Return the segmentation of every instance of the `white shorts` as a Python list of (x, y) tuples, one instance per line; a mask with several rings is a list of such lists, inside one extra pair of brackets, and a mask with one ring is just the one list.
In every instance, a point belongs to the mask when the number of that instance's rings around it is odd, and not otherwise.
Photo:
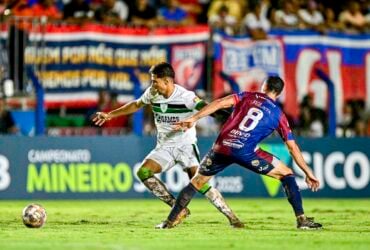
[(164, 172), (170, 169), (177, 164), (181, 166), (184, 170), (188, 168), (195, 167), (193, 166), (199, 167), (200, 160), (199, 156), (199, 152), (198, 148), (196, 144), (192, 144), (190, 145), (182, 145), (174, 147), (162, 146), (158, 146), (149, 153), (145, 158), (143, 162), (147, 159), (150, 159), (156, 162), (161, 166), (162, 172)]

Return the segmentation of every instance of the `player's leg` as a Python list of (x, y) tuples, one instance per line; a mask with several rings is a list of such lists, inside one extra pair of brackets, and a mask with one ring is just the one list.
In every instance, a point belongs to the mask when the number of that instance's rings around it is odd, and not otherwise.
[(297, 218), (297, 227), (303, 229), (318, 228), (322, 228), (321, 224), (313, 222), (313, 219), (308, 218), (304, 215), (304, 211), (302, 203), (302, 199), (300, 191), (295, 179), (292, 169), (287, 166), (276, 157), (268, 152), (258, 149), (255, 155), (242, 165), (255, 172), (259, 174), (263, 174), (272, 177), (281, 181), (283, 187), (286, 194), (288, 200), (292, 207)]
[(304, 213), (302, 198), (300, 191), (295, 179), (293, 172), (290, 168), (280, 161), (275, 168), (270, 171), (267, 175), (280, 180), (283, 186), (287, 198), (293, 209), (297, 219), (297, 228), (302, 229), (318, 229), (322, 228), (322, 224), (314, 222), (313, 218), (306, 217)]
[[(243, 223), (239, 220), (230, 208), (226, 203), (220, 192), (216, 189), (212, 187), (206, 182), (199, 190), (200, 193), (206, 196), (206, 197), (217, 209), (227, 217), (230, 222), (232, 226), (237, 228), (244, 227)], [(175, 157), (176, 161), (182, 164), (187, 170), (190, 180), (194, 176), (198, 169), (200, 162), (199, 152), (198, 148), (196, 144), (192, 144), (187, 146), (176, 149)], [(208, 155), (204, 161), (203, 165), (209, 164), (209, 161), (212, 161)], [(193, 166), (189, 168), (188, 166)]]
[(163, 168), (165, 168), (172, 163), (171, 162), (170, 159), (172, 159), (170, 155), (166, 155), (166, 152), (160, 149), (154, 149), (145, 159), (142, 164), (142, 165), (137, 172), (138, 177), (143, 183), (154, 195), (167, 204), (172, 207), (174, 204), (176, 199), (169, 191), (162, 181), (157, 178), (154, 174), (161, 173)]
[(175, 204), (166, 220), (164, 222), (157, 226), (157, 228), (171, 228), (178, 224), (179, 216), (182, 212), (187, 206), (196, 193), (216, 174), (226, 168), (231, 162), (227, 157), (216, 154), (211, 150), (203, 160), (197, 172), (190, 182), (186, 187), (182, 189), (176, 200)]
[(155, 227), (158, 229), (172, 228), (174, 227), (182, 222), (182, 215), (190, 202), (194, 196), (199, 190), (205, 184), (213, 177), (211, 176), (204, 176), (198, 173), (197, 173), (186, 187), (182, 189), (177, 198), (175, 204), (172, 209), (166, 220), (160, 224)]
[[(238, 218), (226, 202), (222, 195), (221, 194), (218, 190), (207, 183), (206, 183), (199, 189), (199, 193), (203, 194), (220, 212), (226, 216), (230, 223), (230, 225), (236, 228), (242, 228), (245, 226), (244, 225)], [(198, 167), (192, 167), (187, 169), (187, 173), (188, 173), (190, 179), (192, 179), (195, 175), (197, 171)]]

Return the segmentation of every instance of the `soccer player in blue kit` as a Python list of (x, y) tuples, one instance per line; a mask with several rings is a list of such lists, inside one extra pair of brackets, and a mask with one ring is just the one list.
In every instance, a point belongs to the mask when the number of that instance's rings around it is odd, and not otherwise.
[(231, 164), (236, 163), (256, 173), (270, 176), (281, 181), (289, 202), (293, 208), (297, 221), (297, 229), (319, 229), (323, 226), (312, 219), (305, 216), (303, 208), (301, 195), (292, 170), (273, 155), (258, 148), (257, 144), (276, 130), (281, 136), (294, 160), (306, 175), (305, 181), (312, 191), (317, 191), (319, 187), (319, 182), (305, 162), (298, 146), (295, 141), (286, 117), (276, 102), (276, 100), (284, 88), (284, 81), (279, 76), (270, 76), (264, 81), (261, 92), (244, 92), (227, 96), (216, 100), (190, 117), (177, 123), (175, 130), (187, 129), (193, 127), (196, 121), (223, 108), (234, 107), (234, 111), (222, 128), (212, 148), (204, 158), (198, 171), (191, 181), (180, 193), (167, 219), (158, 226), (158, 228), (171, 228), (179, 222), (178, 215), (189, 203), (197, 191), (215, 175)]

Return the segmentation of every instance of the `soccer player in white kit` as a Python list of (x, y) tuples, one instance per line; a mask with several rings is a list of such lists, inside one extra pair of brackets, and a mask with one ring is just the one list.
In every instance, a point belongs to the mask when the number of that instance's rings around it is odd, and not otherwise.
[[(197, 97), (193, 91), (190, 91), (174, 83), (175, 73), (171, 65), (164, 62), (151, 67), (149, 71), (151, 75), (151, 85), (139, 99), (130, 102), (118, 108), (107, 113), (103, 112), (97, 112), (93, 120), (95, 124), (101, 126), (104, 122), (116, 117), (133, 113), (146, 105), (151, 105), (157, 130), (157, 146), (146, 157), (137, 173), (138, 177), (149, 190), (157, 197), (171, 207), (175, 204), (176, 199), (168, 190), (166, 187), (154, 174), (164, 172), (178, 164), (188, 173), (190, 179), (194, 176), (199, 166), (200, 161), (198, 149), (196, 144), (197, 140), (195, 127), (184, 131), (173, 131), (173, 124), (189, 117), (206, 105), (204, 101)], [(212, 187), (207, 182), (199, 191), (221, 212), (228, 218), (230, 225), (236, 228), (244, 227), (244, 225), (236, 216), (226, 203), (219, 191)], [(189, 209), (184, 209), (179, 215), (179, 222), (190, 214)]]

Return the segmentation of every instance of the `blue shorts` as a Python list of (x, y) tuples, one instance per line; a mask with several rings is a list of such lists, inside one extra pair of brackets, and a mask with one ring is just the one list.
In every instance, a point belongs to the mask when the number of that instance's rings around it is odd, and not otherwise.
[(273, 155), (265, 151), (259, 149), (252, 153), (244, 157), (239, 157), (217, 153), (211, 150), (205, 155), (200, 164), (199, 173), (205, 176), (212, 176), (222, 171), (231, 164), (235, 163), (256, 173), (265, 175), (271, 171), (275, 167), (280, 163), (279, 159)]

